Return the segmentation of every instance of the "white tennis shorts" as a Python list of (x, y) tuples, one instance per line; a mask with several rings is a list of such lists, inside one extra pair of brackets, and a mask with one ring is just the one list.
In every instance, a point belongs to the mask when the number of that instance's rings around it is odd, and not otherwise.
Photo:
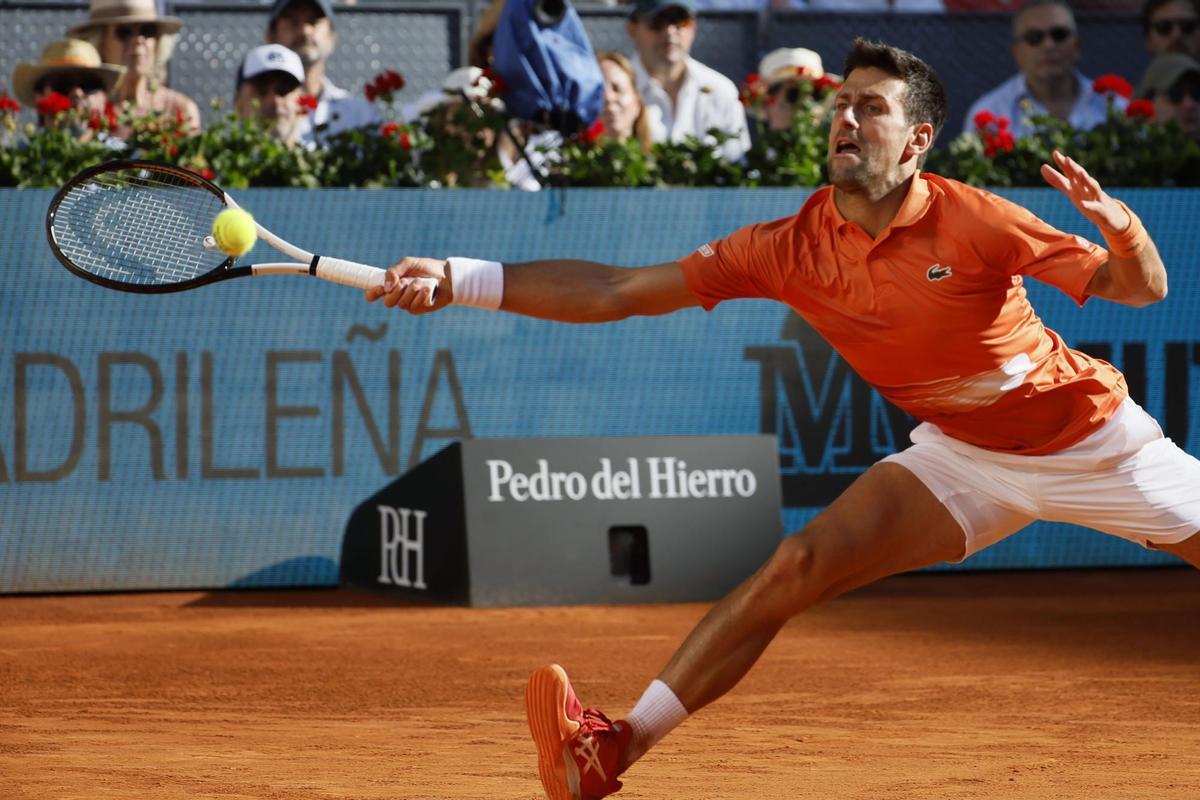
[(882, 459), (899, 464), (915, 474), (950, 512), (966, 533), (966, 549), (964, 558), (1012, 534), (1036, 520), (1069, 522), (1125, 538), (1147, 547), (1181, 542), (1200, 531), (1200, 462), (1165, 437), (1155, 420), (1131, 399), (1126, 399), (1114, 415), (1099, 429), (1078, 444), (1057, 453), (1036, 457), (993, 452), (949, 437), (935, 426), (924, 422), (912, 430), (912, 447)]

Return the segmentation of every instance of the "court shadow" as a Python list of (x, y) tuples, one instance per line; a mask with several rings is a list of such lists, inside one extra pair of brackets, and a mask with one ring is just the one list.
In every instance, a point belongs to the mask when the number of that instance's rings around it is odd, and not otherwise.
[(1031, 656), (1083, 652), (1090, 658), (1124, 662), (1143, 661), (1200, 663), (1200, 573), (1191, 567), (1044, 571), (925, 573), (898, 576), (834, 600), (824, 613), (846, 617), (845, 624), (852, 630), (902, 632), (916, 636), (946, 638), (987, 645), (1015, 645), (1028, 650)]

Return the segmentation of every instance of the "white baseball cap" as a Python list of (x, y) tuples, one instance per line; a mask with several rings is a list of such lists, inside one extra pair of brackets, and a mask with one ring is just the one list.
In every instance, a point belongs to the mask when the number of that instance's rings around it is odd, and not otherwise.
[(760, 62), (758, 72), (761, 79), (768, 84), (793, 77), (799, 72), (811, 79), (823, 77), (825, 73), (820, 55), (814, 51), (806, 48), (779, 48), (767, 54)]
[(279, 44), (265, 44), (254, 48), (246, 54), (238, 74), (238, 84), (270, 72), (280, 72), (291, 76), (300, 84), (304, 83), (305, 73), (299, 56), (293, 51)]

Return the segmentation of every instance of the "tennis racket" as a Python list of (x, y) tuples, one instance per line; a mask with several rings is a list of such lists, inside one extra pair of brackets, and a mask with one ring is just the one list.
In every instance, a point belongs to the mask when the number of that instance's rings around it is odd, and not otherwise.
[[(239, 207), (229, 195), (213, 183), (183, 168), (146, 161), (122, 160), (91, 167), (70, 179), (55, 195), (46, 214), (46, 228), (49, 245), (60, 262), (78, 276), (112, 289), (140, 293), (161, 293), (183, 291), (232, 278), (253, 275), (309, 275), (360, 289), (382, 284), (386, 270), (368, 265), (311, 253), (279, 237), (256, 222), (257, 237), (295, 261), (236, 266), (236, 259), (218, 250), (211, 234), (212, 221), (225, 207)], [(413, 278), (419, 287), (437, 284), (433, 278)]]

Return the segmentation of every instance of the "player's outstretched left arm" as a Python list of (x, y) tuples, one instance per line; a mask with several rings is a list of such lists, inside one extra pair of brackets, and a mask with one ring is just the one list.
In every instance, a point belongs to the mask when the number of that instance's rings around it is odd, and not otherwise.
[(1098, 227), (1108, 246), (1109, 260), (1094, 275), (1087, 287), (1087, 294), (1132, 306), (1145, 306), (1163, 299), (1167, 293), (1166, 271), (1158, 251), (1139, 219), (1123, 204), (1108, 195), (1087, 171), (1070, 157), (1055, 150), (1053, 157), (1058, 169), (1048, 164), (1042, 164), (1041, 172), (1047, 183), (1063, 192), (1083, 215)]

